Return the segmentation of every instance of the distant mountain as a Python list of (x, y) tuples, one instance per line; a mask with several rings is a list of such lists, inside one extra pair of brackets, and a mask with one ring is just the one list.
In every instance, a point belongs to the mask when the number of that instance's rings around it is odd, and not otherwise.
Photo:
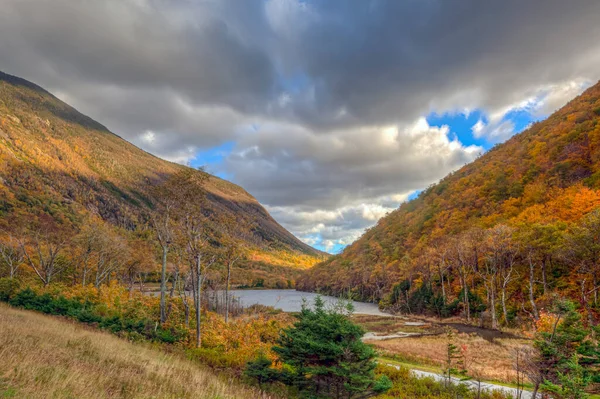
[[(403, 204), (398, 209), (386, 216), (339, 255), (329, 259), (309, 270), (298, 282), (299, 288), (337, 294), (350, 292), (356, 297), (369, 300), (398, 301), (399, 292), (407, 296), (427, 283), (434, 294), (443, 292), (450, 299), (458, 298), (463, 285), (459, 271), (466, 259), (475, 259), (468, 268), (474, 280), (466, 282), (482, 296), (489, 295), (491, 288), (486, 289), (481, 268), (489, 264), (494, 240), (484, 235), (486, 231), (501, 224), (512, 228), (519, 248), (518, 267), (512, 274), (508, 291), (517, 307), (528, 306), (529, 263), (527, 259), (529, 248), (537, 248), (540, 256), (535, 258), (533, 294), (539, 297), (543, 279), (544, 292), (554, 289), (579, 295), (581, 281), (585, 281), (591, 294), (598, 296), (599, 266), (583, 268), (586, 258), (576, 262), (567, 242), (579, 222), (600, 206), (600, 82), (542, 122), (536, 123), (523, 132), (495, 147), (473, 162), (452, 173), (423, 191), (417, 199)], [(559, 237), (552, 245), (525, 238), (524, 232), (534, 227), (553, 225)], [(472, 234), (468, 246), (456, 241), (472, 229), (479, 229), (481, 234)], [(495, 287), (501, 286), (499, 281), (494, 280)]]
[[(154, 208), (153, 188), (181, 169), (187, 167), (160, 159), (138, 148), (109, 131), (105, 126), (82, 114), (37, 85), (23, 79), (0, 72), (0, 227), (9, 231), (35, 224), (38, 220), (49, 219), (60, 225), (68, 226), (75, 234), (90, 215), (95, 215), (125, 236), (139, 228)], [(303, 243), (275, 221), (257, 200), (239, 186), (211, 175), (205, 184), (209, 211), (218, 217), (253, 225), (252, 234), (243, 236), (250, 250), (250, 260), (242, 263), (234, 277), (234, 282), (248, 284), (263, 280), (265, 285), (285, 286), (298, 275), (298, 270), (307, 267), (324, 258), (325, 254)], [(153, 251), (152, 240), (148, 234), (145, 250)]]

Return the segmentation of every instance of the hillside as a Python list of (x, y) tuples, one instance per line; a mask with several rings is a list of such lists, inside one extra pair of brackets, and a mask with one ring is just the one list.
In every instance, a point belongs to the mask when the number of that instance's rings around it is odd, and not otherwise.
[[(79, 112), (36, 85), (20, 78), (0, 73), (0, 227), (16, 235), (31, 233), (48, 221), (69, 236), (75, 235), (93, 218), (99, 219), (117, 233), (139, 247), (136, 251), (152, 254), (154, 245), (150, 232), (140, 232), (146, 225), (157, 201), (155, 188), (185, 166), (165, 161), (143, 151), (112, 133), (104, 126)], [(277, 223), (260, 204), (257, 200), (240, 187), (214, 176), (210, 176), (204, 184), (207, 200), (207, 213), (217, 219), (252, 226), (251, 234), (239, 234), (247, 246), (248, 260), (241, 263), (233, 276), (233, 284), (249, 284), (258, 279), (263, 279), (267, 285), (287, 285), (298, 273), (298, 269), (308, 267), (323, 257), (322, 253), (303, 243)], [(152, 263), (151, 256), (145, 259), (143, 263)], [(153, 265), (146, 265), (151, 272)]]
[[(488, 307), (499, 307), (500, 293), (506, 296), (505, 317), (525, 310), (536, 314), (535, 303), (556, 291), (598, 306), (598, 284), (600, 273), (597, 252), (598, 214), (593, 212), (600, 204), (600, 82), (543, 121), (539, 122), (423, 191), (417, 199), (404, 204), (384, 218), (340, 254), (318, 265), (306, 273), (298, 284), (300, 288), (340, 294), (347, 293), (366, 300), (381, 301), (384, 306), (395, 305), (404, 309), (419, 303), (414, 294), (420, 289), (425, 297), (419, 304), (432, 311), (431, 301), (443, 296), (444, 307), (454, 301), (464, 302), (461, 292), (470, 287)], [(455, 302), (459, 311), (469, 307)]]
[(268, 397), (251, 388), (235, 383), (217, 375), (209, 369), (191, 361), (146, 345), (134, 344), (106, 333), (89, 329), (68, 321), (13, 308), (0, 303), (0, 339), (3, 343), (0, 354), (3, 360), (0, 364), (0, 397), (37, 398), (66, 397), (89, 398), (112, 398), (116, 397), (139, 398), (157, 397), (164, 398), (233, 398)]

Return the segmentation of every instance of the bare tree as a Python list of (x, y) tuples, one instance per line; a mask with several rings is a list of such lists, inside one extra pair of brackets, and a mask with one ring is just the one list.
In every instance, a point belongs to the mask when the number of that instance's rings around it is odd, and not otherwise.
[(20, 239), (19, 244), (24, 255), (28, 265), (32, 268), (44, 286), (50, 284), (55, 276), (61, 273), (69, 265), (65, 262), (59, 260), (59, 256), (66, 246), (66, 240), (62, 239), (58, 236), (58, 232), (46, 231), (38, 231), (35, 235), (28, 240)]
[(535, 320), (539, 320), (539, 314), (535, 300), (534, 290), (535, 276), (535, 265), (533, 252), (532, 248), (528, 250), (527, 257), (529, 265), (529, 285), (528, 283), (529, 300), (532, 308), (532, 312)]
[(127, 245), (122, 238), (117, 236), (106, 235), (104, 236), (100, 236), (98, 242), (96, 243), (97, 249), (95, 266), (95, 285), (97, 288), (108, 279), (109, 279), (113, 272), (117, 271), (125, 265), (129, 256), (129, 251)]
[(155, 232), (157, 241), (162, 250), (161, 265), (160, 300), (160, 320), (161, 324), (167, 321), (166, 297), (167, 283), (167, 268), (169, 248), (173, 240), (173, 213), (175, 206), (176, 190), (179, 183), (177, 175), (170, 177), (165, 183), (155, 189), (155, 196), (159, 199), (157, 209), (152, 213), (151, 220), (151, 224)]
[(110, 278), (113, 274), (124, 267), (129, 260), (130, 256), (130, 252), (127, 242), (102, 222), (102, 221), (90, 221), (74, 239), (75, 249), (75, 254), (74, 258), (81, 275), (81, 283), (84, 287), (88, 282), (88, 277), (94, 272), (93, 279), (94, 285), (98, 287)]
[(539, 366), (539, 352), (534, 348), (530, 346), (521, 346), (513, 350), (513, 367), (516, 373), (517, 373), (518, 391), (517, 399), (522, 396), (523, 388), (526, 378), (534, 387), (532, 398), (537, 398), (540, 385), (544, 382), (544, 378)]
[(488, 300), (492, 318), (492, 328), (498, 329), (498, 322), (496, 312), (497, 290), (497, 286), (500, 285), (501, 293), (501, 300), (504, 322), (506, 323), (508, 319), (506, 304), (506, 291), (509, 284), (512, 280), (516, 254), (517, 252), (512, 237), (514, 232), (512, 228), (504, 225), (498, 225), (486, 232), (486, 242), (487, 252), (486, 261), (481, 269), (479, 274), (482, 278), (488, 292)]
[(12, 279), (12, 278), (16, 277), (17, 272), (23, 263), (24, 259), (24, 254), (22, 249), (17, 239), (13, 236), (9, 234), (6, 239), (0, 242), (0, 260), (5, 264), (8, 269), (8, 277)]
[(219, 238), (219, 242), (221, 249), (220, 257), (226, 269), (225, 284), (225, 321), (229, 322), (229, 316), (231, 303), (231, 299), (229, 294), (230, 288), (232, 271), (234, 264), (244, 257), (245, 253), (244, 239), (248, 239), (252, 232), (254, 225), (248, 221), (244, 221), (222, 218), (219, 222), (218, 230), (220, 234)]
[(190, 266), (195, 309), (196, 313), (196, 346), (201, 347), (201, 329), (202, 289), (207, 277), (208, 270), (214, 265), (216, 257), (212, 255), (210, 240), (212, 236), (211, 221), (206, 212), (206, 193), (203, 186), (208, 178), (207, 174), (201, 171), (196, 171), (192, 169), (183, 169), (172, 180), (174, 188), (172, 194), (175, 202), (181, 241), (185, 249)]

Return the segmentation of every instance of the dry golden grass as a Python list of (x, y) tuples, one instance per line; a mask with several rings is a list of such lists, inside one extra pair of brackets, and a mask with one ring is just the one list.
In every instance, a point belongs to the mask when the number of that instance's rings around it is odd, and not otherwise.
[[(466, 347), (468, 373), (478, 373), (483, 379), (507, 382), (511, 382), (516, 378), (513, 369), (513, 358), (512, 351), (518, 347), (529, 344), (528, 340), (520, 339), (495, 339), (492, 343), (476, 335), (460, 333), (455, 335), (454, 343), (460, 348), (462, 346)], [(442, 366), (445, 360), (448, 340), (446, 336), (442, 335), (414, 337), (369, 342), (384, 353), (398, 355), (410, 361), (420, 362), (430, 365)]]
[(91, 330), (65, 320), (16, 309), (0, 303), (0, 397), (37, 398), (233, 398), (267, 398), (257, 391), (221, 377), (195, 363), (144, 345), (134, 344), (102, 332)]

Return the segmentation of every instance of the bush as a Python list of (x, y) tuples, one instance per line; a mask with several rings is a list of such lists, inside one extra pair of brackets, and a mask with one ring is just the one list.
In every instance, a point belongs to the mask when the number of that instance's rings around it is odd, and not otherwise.
[(255, 360), (248, 362), (244, 371), (244, 375), (253, 379), (257, 381), (261, 389), (263, 384), (279, 380), (278, 371), (272, 368), (272, 362), (264, 353), (260, 353), (258, 357)]
[(256, 378), (260, 384), (267, 381), (278, 380), (296, 389), (301, 393), (312, 398), (331, 397), (361, 397), (365, 398), (385, 392), (391, 388), (392, 384), (389, 378), (384, 376), (376, 377), (374, 371), (376, 354), (374, 349), (361, 341), (364, 332), (361, 327), (355, 324), (348, 318), (351, 308), (344, 309), (340, 308), (326, 309), (322, 298), (316, 297), (313, 310), (304, 303), (297, 322), (292, 327), (283, 329), (277, 343), (272, 349), (277, 355), (283, 367), (282, 371), (272, 370), (270, 360), (263, 356), (247, 364), (246, 375)]
[[(47, 293), (39, 295), (29, 287), (15, 294), (12, 284), (6, 291), (5, 297), (10, 297), (9, 303), (14, 306), (53, 315), (60, 315), (70, 317), (84, 323), (98, 324), (100, 328), (108, 330), (115, 334), (123, 334), (133, 338), (139, 338), (172, 344), (184, 340), (187, 332), (181, 330), (158, 327), (154, 321), (144, 319), (126, 318), (119, 315), (108, 315), (104, 307), (95, 305), (89, 302), (83, 302), (78, 299), (68, 299), (63, 296), (54, 297)], [(7, 287), (10, 283), (4, 283)]]
[(9, 301), (18, 291), (20, 287), (20, 283), (18, 280), (11, 278), (0, 278), (0, 301)]
[(213, 368), (220, 369), (238, 369), (240, 366), (240, 360), (236, 354), (228, 353), (216, 348), (196, 348), (188, 351), (190, 359), (199, 361)]

